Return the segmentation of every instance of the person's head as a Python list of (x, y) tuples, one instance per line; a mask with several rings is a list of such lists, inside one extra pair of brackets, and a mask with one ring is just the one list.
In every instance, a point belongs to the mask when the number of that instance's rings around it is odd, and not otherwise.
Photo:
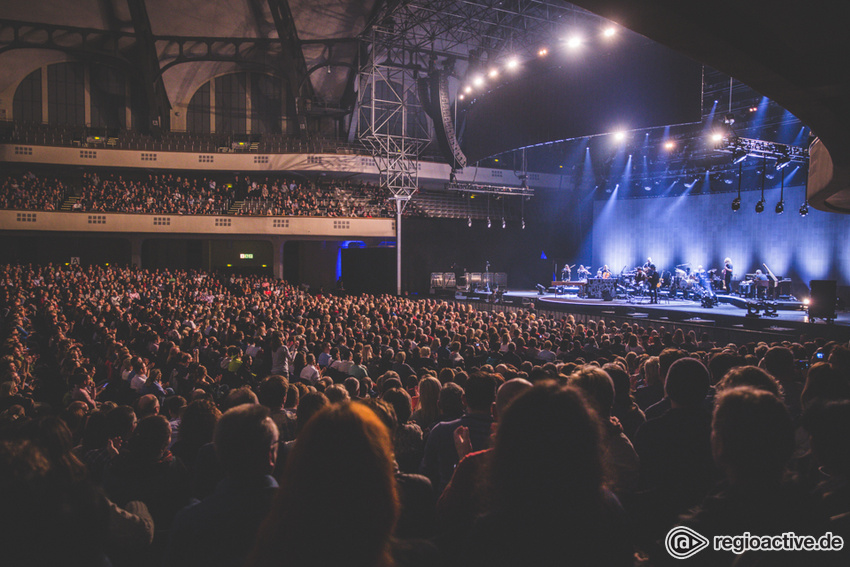
[(609, 375), (605, 371), (598, 367), (586, 365), (582, 367), (576, 372), (571, 375), (569, 379), (569, 385), (581, 389), (594, 408), (601, 417), (606, 418), (610, 415), (613, 406), (615, 395), (615, 391), (613, 382)]
[(500, 512), (519, 517), (548, 517), (547, 511), (552, 511), (557, 516), (564, 514), (581, 514), (583, 506), (574, 507), (577, 503), (598, 500), (603, 481), (603, 468), (600, 445), (602, 433), (599, 418), (580, 390), (572, 387), (558, 388), (550, 383), (534, 386), (515, 398), (504, 412), (497, 431), (491, 466), (491, 479), (494, 507)]
[(771, 375), (764, 370), (754, 366), (741, 366), (730, 369), (715, 387), (718, 392), (741, 386), (751, 386), (771, 393), (777, 396), (782, 396), (782, 388), (778, 381)]
[(353, 376), (349, 376), (343, 381), (343, 385), (347, 391), (350, 399), (355, 399), (359, 397), (360, 391), (360, 382), (357, 378)]
[(273, 412), (279, 411), (285, 404), (287, 396), (289, 384), (287, 379), (280, 375), (270, 375), (261, 382), (258, 389), (258, 397), (259, 403), (268, 408)]
[[(246, 565), (277, 565), (283, 557), (294, 565), (390, 565), (389, 544), (399, 511), (390, 432), (371, 409), (360, 403), (342, 403), (325, 408), (313, 417), (304, 429), (288, 458), (280, 489), (270, 512), (262, 526), (256, 545)], [(328, 544), (328, 536), (333, 538), (332, 544)]]
[(711, 374), (712, 382), (716, 383), (725, 376), (727, 372), (733, 368), (745, 365), (743, 357), (733, 352), (722, 351), (710, 356), (708, 367)]
[(139, 421), (128, 442), (127, 447), (131, 455), (142, 462), (152, 462), (160, 459), (167, 449), (171, 439), (171, 431), (170, 424), (164, 416), (158, 415), (152, 415)]
[(248, 403), (249, 404), (258, 404), (259, 402), (257, 395), (247, 386), (241, 386), (241, 387), (230, 390), (225, 397), (221, 404), (222, 407), (225, 411), (236, 406)]
[(631, 396), (631, 384), (629, 374), (620, 364), (614, 363), (608, 363), (603, 365), (603, 369), (609, 376), (613, 383), (615, 391), (615, 398), (614, 403), (615, 413), (619, 410), (626, 410), (632, 407), (634, 402)]
[(192, 402), (186, 407), (181, 420), (179, 428), (180, 443), (196, 450), (203, 445), (212, 441), (215, 425), (221, 416), (221, 412), (212, 400), (206, 399), (200, 399)]
[(664, 390), (674, 407), (685, 407), (692, 408), (700, 405), (708, 393), (710, 386), (709, 370), (699, 360), (692, 358), (682, 358), (673, 363), (668, 372)]
[(850, 385), (843, 379), (838, 371), (829, 363), (822, 362), (812, 365), (807, 374), (806, 381), (801, 396), (801, 403), (804, 409), (814, 402), (819, 400), (823, 402), (828, 401), (846, 400), (850, 399)]
[(412, 407), (410, 395), (404, 389), (392, 389), (384, 393), (381, 399), (391, 405), (395, 412), (399, 424), (404, 424), (409, 421), (412, 411)]
[(758, 366), (765, 370), (779, 381), (792, 380), (795, 374), (795, 362), (793, 353), (790, 348), (779, 346), (768, 348)]
[(333, 384), (326, 388), (324, 392), (331, 404), (335, 404), (349, 401), (349, 395), (347, 389), (341, 384)]
[(148, 394), (140, 397), (136, 402), (136, 413), (139, 420), (143, 419), (146, 417), (159, 414), (160, 408), (159, 399), (153, 394)]
[(182, 416), (182, 414), (188, 404), (183, 396), (176, 395), (168, 397), (164, 400), (162, 409), (167, 418), (174, 420)]
[(442, 421), (446, 421), (456, 419), (463, 415), (463, 402), (464, 392), (462, 388), (455, 383), (451, 382), (446, 384), (441, 388), (438, 401), (438, 405), (440, 413), (439, 418)]
[(533, 387), (531, 382), (522, 378), (514, 378), (505, 382), (498, 388), (495, 402), (494, 402), (492, 411), (494, 420), (498, 421), (509, 406), (512, 401), (525, 392)]
[(490, 414), (492, 404), (495, 400), (496, 390), (497, 385), (496, 380), (492, 374), (481, 372), (477, 372), (472, 374), (467, 381), (464, 390), (464, 403), (470, 412)]
[(313, 391), (305, 393), (301, 396), (297, 410), (296, 419), (296, 431), (300, 433), (311, 418), (322, 409), (330, 404), (330, 402), (324, 393)]
[(244, 404), (232, 408), (223, 414), (216, 425), (213, 439), (215, 448), (225, 476), (232, 479), (240, 479), (270, 474), (273, 469), (277, 458), (278, 444), (278, 428), (270, 417), (269, 409), (265, 406), (257, 404)]
[(780, 399), (772, 393), (748, 385), (726, 389), (718, 395), (712, 423), (712, 447), (715, 461), (732, 484), (742, 486), (758, 486), (778, 483), (781, 479), (784, 468), (791, 456), (794, 448), (794, 429), (789, 413)]
[(666, 380), (667, 373), (671, 365), (678, 359), (683, 358), (688, 355), (685, 351), (674, 348), (666, 348), (658, 355), (659, 363), (659, 372), (662, 380)]

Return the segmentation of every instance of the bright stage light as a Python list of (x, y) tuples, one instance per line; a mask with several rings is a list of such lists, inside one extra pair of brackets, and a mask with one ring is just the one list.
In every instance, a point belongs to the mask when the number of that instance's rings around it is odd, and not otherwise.
[(667, 141), (664, 145), (664, 148), (669, 151), (669, 150), (673, 150), (675, 147), (675, 142), (671, 141)]
[(619, 142), (625, 140), (626, 136), (625, 132), (621, 131), (619, 131), (614, 133), (614, 139)]
[(519, 64), (519, 60), (516, 58), (512, 58), (507, 61), (506, 66), (507, 69), (512, 70), (518, 68)]
[(458, 98), (461, 100), (464, 100), (465, 96), (464, 94), (460, 94)]
[(548, 49), (544, 47), (538, 50), (538, 56), (543, 57), (545, 57), (547, 54), (548, 56)]
[(711, 140), (714, 142), (718, 142), (722, 141), (723, 137), (722, 134), (718, 133), (714, 133), (713, 135), (712, 133)]
[(499, 74), (499, 73), (498, 69), (494, 68), (493, 68), (489, 71), (488, 76), (491, 78), (497, 78)]
[(607, 27), (603, 32), (603, 36), (606, 37), (613, 37), (616, 33), (616, 29), (613, 27)]
[(810, 298), (804, 298), (802, 302), (804, 305), (808, 307), (809, 306), (811, 302)]
[(473, 90), (471, 86), (469, 86), (469, 85), (465, 87), (464, 92), (464, 93), (469, 94), (471, 94)]
[(479, 87), (483, 86), (485, 81), (483, 76), (476, 76), (473, 80), (473, 84), (475, 87)]
[(582, 43), (582, 38), (578, 36), (574, 36), (570, 38), (569, 38), (567, 42), (567, 46), (572, 49), (574, 49), (580, 47)]

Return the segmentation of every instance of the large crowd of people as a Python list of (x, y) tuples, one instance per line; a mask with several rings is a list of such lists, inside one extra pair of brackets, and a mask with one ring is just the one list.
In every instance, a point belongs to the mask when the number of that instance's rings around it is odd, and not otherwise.
[(0, 209), (31, 210), (42, 210), (47, 211), (58, 210), (70, 192), (69, 188), (57, 178), (41, 177), (37, 176), (31, 172), (27, 172), (21, 175), (10, 175), (0, 181)]
[[(308, 294), (284, 281), (258, 276), (94, 266), (0, 266), (0, 551), (3, 565), (355, 565), (359, 566), (512, 565), (649, 566), (675, 563), (664, 543), (671, 527), (684, 524), (711, 540), (715, 536), (850, 535), (850, 345), (820, 339), (716, 345), (711, 336), (643, 324), (542, 316), (532, 309), (492, 311), (461, 303), (390, 296)], [(708, 548), (688, 560), (697, 565), (846, 565), (849, 552), (725, 551)]]
[(11, 175), (0, 181), (0, 209), (59, 211), (67, 200), (73, 212), (102, 212), (187, 215), (222, 215), (230, 213), (233, 203), (241, 202), (233, 212), (238, 215), (263, 216), (380, 217), (391, 216), (388, 195), (377, 186), (362, 182), (356, 184), (332, 180), (320, 183), (278, 177), (224, 174), (220, 176), (195, 176), (168, 172), (140, 174), (136, 172), (125, 173), (83, 172), (78, 188), (75, 182), (29, 172), (21, 175)]

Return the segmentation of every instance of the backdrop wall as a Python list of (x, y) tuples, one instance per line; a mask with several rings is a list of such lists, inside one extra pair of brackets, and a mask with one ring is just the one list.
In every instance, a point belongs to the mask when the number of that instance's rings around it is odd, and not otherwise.
[(734, 279), (740, 279), (766, 263), (776, 275), (793, 278), (794, 293), (805, 297), (811, 279), (835, 279), (840, 287), (839, 296), (846, 297), (850, 283), (850, 216), (825, 213), (811, 209), (807, 217), (800, 217), (798, 210), (803, 198), (803, 187), (785, 189), (786, 211), (780, 215), (775, 214), (774, 208), (779, 199), (779, 190), (765, 190), (765, 212), (757, 215), (754, 210), (759, 192), (743, 192), (741, 211), (731, 211), (732, 194), (700, 195), (679, 197), (598, 201), (594, 203), (594, 222), (592, 232), (592, 253), (594, 269), (604, 263), (617, 272), (624, 266), (642, 265), (649, 255), (661, 270), (672, 269), (675, 265), (688, 262), (695, 268), (701, 264), (707, 269), (721, 267), (724, 257), (730, 257), (734, 266)]

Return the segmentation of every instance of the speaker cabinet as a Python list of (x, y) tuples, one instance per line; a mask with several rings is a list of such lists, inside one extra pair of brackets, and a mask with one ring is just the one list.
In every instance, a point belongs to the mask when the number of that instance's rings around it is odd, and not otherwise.
[(811, 295), (808, 313), (811, 318), (818, 318), (828, 320), (836, 319), (836, 311), (835, 311), (837, 292), (837, 284), (836, 280), (812, 280), (810, 283)]

